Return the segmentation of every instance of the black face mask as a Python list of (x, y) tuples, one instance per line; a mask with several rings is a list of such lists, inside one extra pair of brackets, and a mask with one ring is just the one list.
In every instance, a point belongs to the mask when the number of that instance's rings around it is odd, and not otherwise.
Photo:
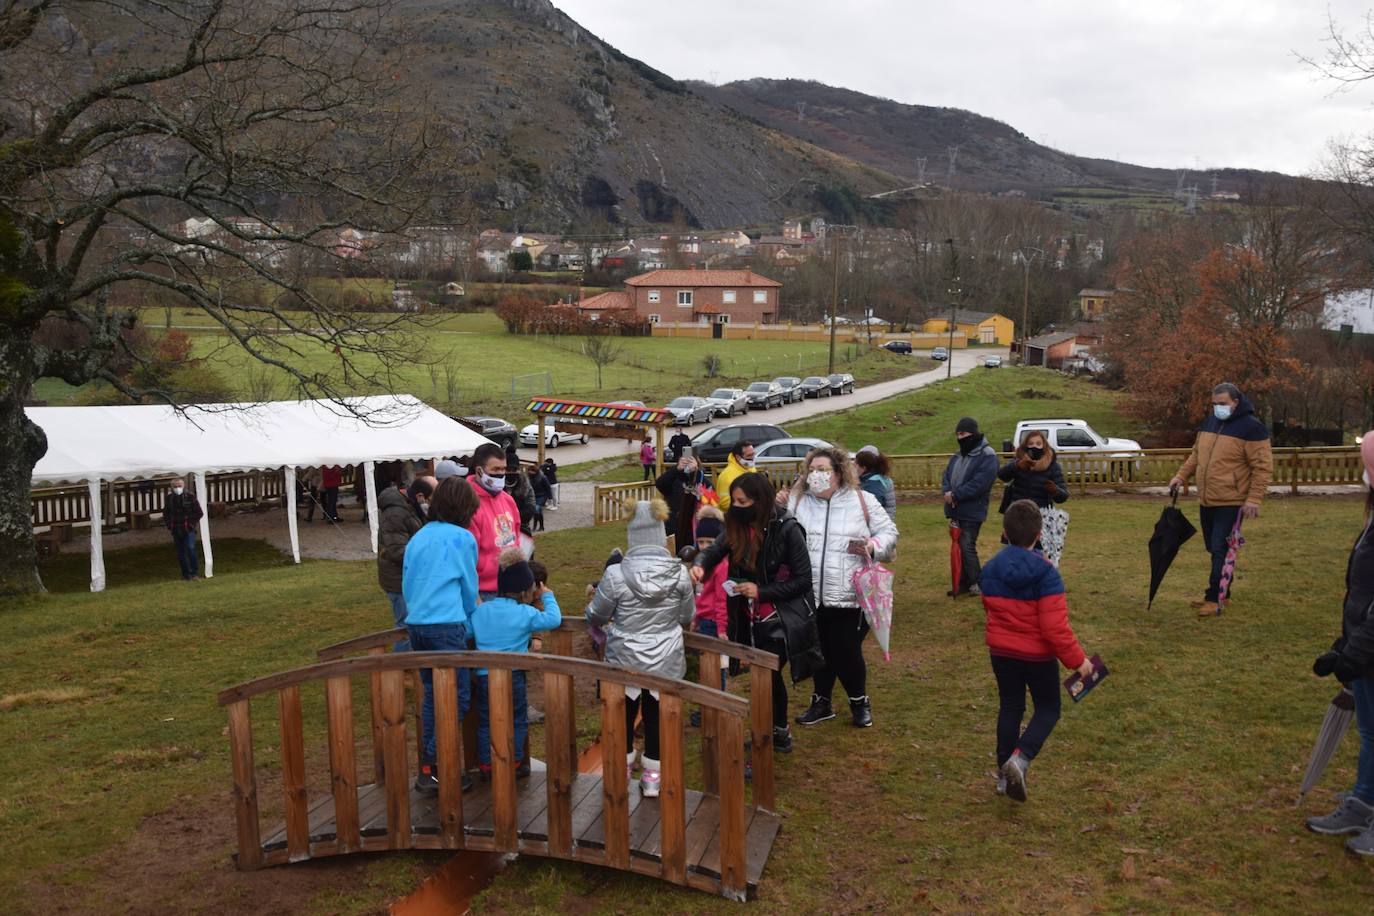
[(1041, 447), (1028, 447), (1026, 450), (1027, 455), (1033, 460), (1037, 461), (1043, 457), (1045, 452), (1045, 449)]
[(981, 437), (974, 435), (970, 435), (958, 440), (960, 452), (965, 455), (969, 454), (979, 442)]
[(733, 505), (727, 511), (727, 515), (737, 523), (743, 526), (750, 526), (755, 522), (756, 512), (754, 506), (744, 507)]

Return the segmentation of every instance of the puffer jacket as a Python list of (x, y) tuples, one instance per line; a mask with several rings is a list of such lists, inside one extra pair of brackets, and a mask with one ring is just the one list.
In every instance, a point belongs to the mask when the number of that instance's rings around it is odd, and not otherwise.
[(1191, 454), (1177, 473), (1186, 484), (1195, 476), (1199, 500), (1203, 506), (1237, 506), (1247, 502), (1260, 503), (1266, 494), (1273, 470), (1271, 447), (1267, 427), (1255, 416), (1252, 403), (1243, 395), (1235, 412), (1227, 421), (1218, 420), (1211, 412), (1200, 427)]
[(1064, 583), (1059, 573), (1043, 556), (1025, 548), (1006, 546), (983, 567), (980, 582), (986, 617), (986, 641), (991, 654), (1031, 661), (1044, 661), (1056, 658), (1068, 668), (1075, 669), (1083, 663), (1085, 654), (1069, 625)]
[(605, 659), (607, 663), (675, 679), (681, 679), (685, 672), (683, 629), (692, 619), (695, 609), (694, 588), (686, 567), (663, 547), (644, 546), (631, 549), (621, 563), (609, 566), (604, 572), (585, 614), (588, 622), (605, 628), (607, 637)]
[(1342, 637), (1338, 644), (1340, 652), (1368, 675), (1374, 674), (1374, 520), (1364, 529), (1351, 552), (1347, 567), (1345, 600), (1343, 604)]
[(954, 493), (954, 505), (944, 505), (944, 513), (947, 518), (963, 521), (984, 521), (988, 514), (990, 494), (998, 469), (997, 454), (981, 435), (980, 442), (967, 454), (957, 452), (953, 454), (942, 477), (942, 493)]
[[(1023, 499), (1031, 499), (1042, 509), (1067, 500), (1070, 495), (1054, 450), (1047, 447), (1039, 461), (1032, 461), (1030, 468), (1020, 468), (1017, 463), (1023, 459), (1030, 460), (1024, 446), (1017, 449), (1015, 458), (1001, 467), (996, 476), (1006, 482), (999, 512), (1004, 513), (1012, 502)], [(1046, 482), (1054, 484), (1053, 494), (1046, 487)]]
[(401, 592), (403, 564), (406, 545), (422, 526), (422, 522), (405, 496), (396, 487), (389, 487), (381, 491), (378, 497), (379, 521), (377, 565), (379, 584), (384, 592)]
[[(711, 574), (724, 561), (731, 579), (757, 583), (759, 587), (759, 600), (776, 604), (799, 597), (808, 589), (813, 589), (812, 554), (807, 543), (805, 531), (786, 510), (775, 508), (773, 517), (767, 525), (758, 559), (761, 569), (751, 570), (738, 567), (729, 551), (729, 545), (724, 537), (718, 538), (696, 558), (695, 563)], [(787, 576), (780, 579), (780, 572), (786, 566)]]
[[(870, 493), (846, 487), (839, 490), (828, 499), (821, 499), (808, 492), (792, 496), (789, 501), (790, 510), (807, 533), (807, 543), (811, 564), (813, 590), (819, 606), (853, 608), (858, 606), (858, 599), (852, 584), (852, 575), (863, 567), (863, 559), (848, 552), (850, 541), (856, 539), (873, 541), (874, 557), (881, 561), (890, 560), (894, 553), (898, 536), (896, 525), (876, 499)], [(868, 511), (867, 521), (864, 512), (865, 504)]]

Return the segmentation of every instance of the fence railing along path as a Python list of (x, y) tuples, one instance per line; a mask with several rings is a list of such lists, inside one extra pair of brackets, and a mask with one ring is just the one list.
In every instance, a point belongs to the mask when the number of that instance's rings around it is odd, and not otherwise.
[[(412, 848), (499, 851), (561, 858), (627, 870), (741, 900), (757, 886), (781, 822), (774, 812), (770, 673), (778, 667), (778, 657), (717, 639), (687, 634), (688, 649), (701, 655), (701, 684), (671, 680), (572, 656), (574, 637), (584, 623), (573, 619), (543, 638), (551, 654), (389, 652), (388, 648), (405, 630), (378, 632), (320, 650), (321, 663), (251, 681), (222, 691), (218, 699), (228, 712), (240, 869), (357, 852)], [(625, 766), (624, 688), (655, 689), (660, 694), (662, 790), (657, 800), (630, 789)], [(250, 704), (254, 697), (276, 693), (285, 823), (265, 833), (261, 826)], [(512, 671), (543, 678), (545, 770), (517, 780), (514, 729)], [(459, 720), (455, 679), (481, 667), (489, 670), (492, 778), (462, 793), (461, 774), (476, 757), (475, 727)], [(302, 690), (323, 684), (328, 739), (329, 793), (311, 801), (306, 788)], [(422, 667), (434, 670), (439, 797), (421, 797), (411, 786), (420, 741), (418, 672)], [(597, 683), (602, 774), (577, 774), (576, 681)], [(370, 700), (366, 736), (371, 741), (371, 783), (358, 780), (354, 679), (366, 679)], [(700, 788), (690, 788), (686, 780), (688, 703), (702, 709)], [(750, 663), (749, 701), (716, 689), (723, 656)], [(752, 735), (752, 798), (746, 798), (745, 734)], [(407, 707), (416, 712), (414, 727), (408, 727)]]
[[(1057, 457), (1070, 487), (1083, 495), (1094, 489), (1127, 490), (1166, 486), (1191, 451), (1185, 448), (1103, 452), (1057, 452)], [(1360, 484), (1364, 468), (1358, 447), (1273, 448), (1274, 475), (1270, 486), (1287, 486), (1295, 494), (1305, 487)], [(950, 455), (946, 454), (890, 455), (893, 483), (898, 492), (915, 493), (938, 492)], [(601, 525), (624, 521), (627, 505), (659, 495), (651, 482), (597, 485), (593, 496), (594, 524)], [(801, 459), (794, 461), (769, 462), (758, 467), (778, 487), (790, 486), (800, 473)], [(713, 478), (723, 464), (706, 465)], [(998, 460), (1007, 461), (1012, 455), (1003, 452)], [(995, 489), (1000, 492), (1001, 481), (995, 482)]]

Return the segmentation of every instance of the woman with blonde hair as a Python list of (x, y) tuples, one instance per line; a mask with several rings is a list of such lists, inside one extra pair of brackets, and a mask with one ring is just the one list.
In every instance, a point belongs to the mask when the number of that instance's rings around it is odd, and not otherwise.
[(795, 721), (810, 726), (834, 717), (830, 697), (837, 677), (848, 695), (853, 724), (859, 728), (872, 726), (871, 702), (866, 690), (866, 667), (861, 646), (868, 629), (852, 579), (869, 559), (886, 560), (893, 556), (898, 536), (897, 528), (875, 496), (861, 489), (854, 463), (847, 452), (835, 446), (813, 449), (804, 460), (804, 473), (793, 486), (787, 501), (788, 508), (806, 530), (821, 647), (827, 666), (816, 674), (811, 706)]

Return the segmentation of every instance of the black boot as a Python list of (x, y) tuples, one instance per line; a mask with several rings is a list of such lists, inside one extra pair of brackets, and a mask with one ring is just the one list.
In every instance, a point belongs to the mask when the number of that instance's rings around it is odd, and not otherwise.
[(809, 708), (801, 714), (796, 717), (795, 721), (799, 724), (809, 726), (836, 717), (829, 698), (813, 694)]
[(849, 702), (854, 726), (861, 728), (871, 727), (873, 723), (870, 698), (866, 695), (859, 698), (850, 698)]
[(793, 747), (793, 743), (789, 728), (785, 726), (780, 728), (775, 727), (773, 731), (773, 743), (774, 751), (778, 753), (791, 753)]

